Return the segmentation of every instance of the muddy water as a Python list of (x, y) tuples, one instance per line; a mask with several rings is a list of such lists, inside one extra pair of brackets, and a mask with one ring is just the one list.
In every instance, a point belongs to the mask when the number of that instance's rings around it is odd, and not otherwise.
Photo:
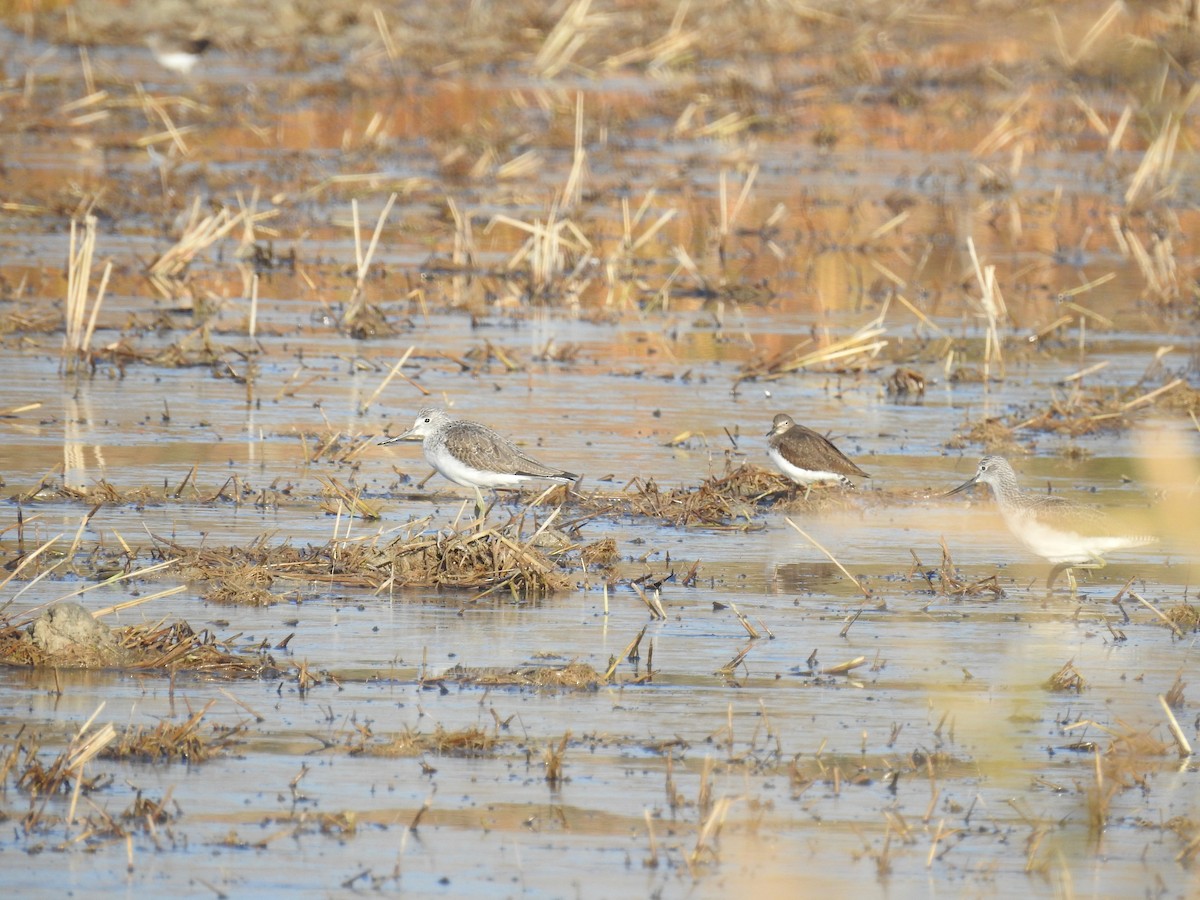
[[(4, 230), (4, 313), (30, 316), (63, 296), (64, 181), (106, 188), (114, 210), (97, 252), (120, 261), (92, 346), (127, 340), (146, 353), (172, 347), (203, 319), (151, 294), (139, 273), (191, 200), (262, 189), (277, 214), (268, 237), (295, 249), (301, 271), (262, 272), (254, 338), (234, 247), (198, 258), (191, 272), (222, 362), (177, 367), (104, 358), (87, 376), (62, 375), (59, 332), (5, 334), (3, 408), (40, 404), (1, 420), (0, 469), (10, 499), (49, 479), (42, 494), (9, 504), (0, 524), (6, 562), (23, 549), (80, 532), (85, 551), (131, 545), (143, 565), (164, 539), (187, 546), (242, 547), (262, 536), (300, 546), (371, 536), (427, 515), (438, 529), (469, 513), (469, 494), (429, 474), (417, 445), (373, 446), (434, 400), (522, 439), (539, 458), (585, 475), (581, 490), (618, 491), (635, 478), (686, 487), (743, 460), (764, 464), (764, 431), (779, 410), (827, 432), (874, 477), (835, 510), (753, 508), (750, 530), (686, 529), (639, 517), (599, 517), (582, 526), (581, 540), (614, 537), (622, 557), (613, 586), (579, 572), (572, 590), (524, 602), (408, 588), (381, 595), (338, 584), (286, 582), (271, 608), (206, 604), (201, 586), (105, 617), (111, 625), (182, 619), (251, 652), (266, 645), (287, 677), (250, 683), (157, 673), (0, 670), (3, 738), (37, 733), (47, 760), (94, 715), (121, 728), (182, 721), (205, 706), (205, 734), (238, 728), (233, 751), (196, 765), (89, 762), (86, 774), (109, 778), (81, 801), (95, 821), (120, 816), (140, 794), (167, 802), (168, 820), (98, 839), (67, 819), (70, 796), (33, 801), (10, 783), (2, 803), (11, 820), (42, 808), (42, 824), (0, 840), (2, 880), (16, 892), (340, 895), (373, 889), (445, 896), (782, 895), (1195, 895), (1196, 766), (1178, 758), (1158, 698), (1196, 666), (1194, 634), (1175, 636), (1138, 600), (1109, 601), (1127, 584), (1160, 611), (1189, 601), (1200, 529), (1193, 500), (1197, 431), (1187, 416), (1146, 405), (1129, 428), (1076, 437), (1018, 428), (1013, 455), (1026, 485), (1099, 503), (1162, 538), (1086, 576), (1079, 597), (1044, 591), (1047, 566), (1013, 541), (986, 497), (940, 497), (970, 476), (983, 443), (951, 440), (987, 417), (1027, 417), (1075, 391), (1074, 373), (1104, 362), (1082, 385), (1150, 389), (1193, 370), (1194, 324), (1145, 300), (1143, 276), (1085, 211), (1111, 199), (1094, 175), (1105, 142), (1094, 137), (1011, 164), (1023, 230), (995, 225), (1005, 206), (980, 195), (973, 152), (995, 119), (959, 120), (938, 88), (917, 121), (882, 106), (831, 149), (814, 144), (813, 123), (855, 116), (853, 105), (830, 95), (799, 132), (743, 141), (672, 128), (655, 80), (435, 77), (387, 112), (388, 152), (371, 159), (364, 135), (378, 97), (324, 99), (314, 87), (338, 81), (345, 61), (292, 73), (279, 55), (225, 53), (191, 80), (161, 74), (146, 50), (96, 46), (91, 56), (103, 82), (204, 103), (169, 107), (193, 125), (183, 163), (129, 145), (148, 127), (122, 108), (94, 127), (24, 129), (6, 135), (5, 172), (33, 212)], [(518, 129), (570, 131), (579, 90), (612, 123), (588, 142), (596, 261), (579, 305), (520, 303), (496, 279), (523, 236), (497, 227), (478, 249), (474, 279), (446, 274), (453, 233), (435, 227), (447, 195), (485, 215), (538, 219), (571, 167), (570, 139), (545, 137), (533, 176), (464, 183), (442, 151), (499, 103)], [(770, 283), (765, 304), (682, 289), (659, 298), (601, 276), (623, 229), (620, 199), (677, 217), (630, 267), (657, 290), (687, 249), (704, 275), (703, 285)], [(364, 240), (391, 189), (405, 194), (367, 287), (396, 332), (373, 341), (349, 338), (336, 323), (353, 286), (350, 194), (360, 190)], [(602, 673), (645, 626), (641, 657), (596, 691), (558, 692), (462, 686), (442, 678), (457, 666), (506, 668), (581, 660)], [(742, 382), (742, 367), (808, 338), (844, 339), (878, 317), (888, 346), (871, 363)], [(1000, 269), (1009, 311), (997, 379), (951, 381), (954, 366), (982, 367), (983, 329), (966, 238)], [(46, 81), (30, 102), (52, 112), (84, 93), (77, 56), (65, 45), (4, 31), (5, 48)], [(487, 754), (375, 757), (351, 748), (476, 726), (500, 740)], [(712, 246), (722, 176), (736, 197), (749, 160), (760, 166), (722, 267)], [(322, 478), (335, 478), (383, 504), (379, 523), (340, 519), (321, 509)], [(86, 586), (82, 578), (6, 584), (11, 618)], [(700, 560), (697, 583), (663, 582), (666, 621), (651, 622), (628, 579), (683, 570)], [(967, 581), (995, 575), (1004, 593), (953, 599), (937, 589), (943, 542)], [(104, 483), (156, 498), (91, 508), (54, 489)], [(898, 364), (918, 369), (929, 384), (919, 403), (890, 399), (884, 381)], [(177, 584), (169, 578), (82, 595), (93, 611)], [(893, 216), (882, 198), (896, 190), (918, 201), (893, 241), (870, 237)], [(330, 435), (373, 443), (346, 460), (312, 454)], [(543, 756), (568, 733), (561, 787), (546, 784)], [(1069, 661), (1087, 682), (1078, 692), (1050, 691), (1047, 681)], [(353, 190), (312, 190), (326, 177), (382, 171)], [(870, 288), (887, 270), (921, 313)], [(458, 363), (492, 343), (520, 364)], [(1136, 166), (1143, 144), (1104, 157), (1114, 170)], [(409, 346), (408, 379), (375, 391)], [(1175, 712), (1194, 746), (1199, 732), (1191, 699)], [(161, 182), (171, 190), (126, 197), (112, 186)], [(823, 545), (870, 593), (865, 594), (792, 523)], [(303, 664), (324, 677), (302, 692), (293, 668)], [(242, 502), (212, 499), (236, 476)], [(747, 615), (761, 636), (751, 641), (729, 604)], [(1114, 278), (1077, 296), (1068, 292), (1110, 271)], [(510, 498), (492, 511), (496, 521), (520, 510)], [(1065, 193), (1076, 211), (1050, 217)]]

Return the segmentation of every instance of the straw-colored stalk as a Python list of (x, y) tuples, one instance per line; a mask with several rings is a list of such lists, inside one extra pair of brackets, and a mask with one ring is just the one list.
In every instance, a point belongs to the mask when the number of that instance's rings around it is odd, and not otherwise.
[(68, 270), (68, 285), (66, 301), (63, 352), (63, 361), (66, 371), (74, 372), (81, 361), (86, 357), (96, 325), (97, 318), (112, 269), (111, 260), (106, 265), (89, 315), (87, 309), (88, 291), (96, 240), (96, 216), (88, 215), (84, 221), (84, 231), (81, 241), (78, 236), (77, 222), (73, 219), (71, 223)]
[(986, 380), (990, 375), (990, 366), (993, 359), (1003, 368), (1001, 325), (1007, 314), (1006, 306), (996, 280), (995, 265), (982, 266), (972, 238), (968, 238), (967, 243), (970, 256), (981, 293), (980, 304), (987, 322), (984, 361), (984, 376)]
[(1200, 86), (1194, 85), (1177, 108), (1168, 113), (1155, 138), (1147, 149), (1125, 193), (1124, 200), (1127, 207), (1135, 205), (1148, 190), (1166, 190), (1169, 183), (1176, 150), (1179, 143), (1181, 128), (1186, 118), (1188, 109), (1200, 95)]
[(365, 298), (364, 285), (373, 256), (377, 248), (384, 224), (398, 196), (396, 193), (392, 193), (379, 215), (372, 237), (365, 253), (361, 245), (361, 236), (357, 200), (352, 201), (352, 208), (356, 261), (356, 281), (342, 324), (349, 327), (365, 308)]
[(555, 77), (571, 64), (578, 51), (584, 46), (591, 35), (603, 30), (610, 22), (612, 15), (590, 15), (591, 0), (574, 0), (548, 34), (533, 62), (533, 69), (540, 77), (549, 79)]
[(1115, 0), (1100, 16), (1087, 31), (1076, 49), (1072, 51), (1066, 46), (1066, 40), (1058, 21), (1053, 12), (1049, 14), (1051, 26), (1057, 47), (1063, 62), (1067, 68), (1073, 68), (1088, 55), (1102, 35), (1109, 27), (1127, 8), (1123, 0)]
[(176, 300), (185, 293), (185, 275), (188, 267), (196, 256), (221, 239), (242, 223), (248, 212), (242, 211), (235, 215), (224, 209), (201, 218), (199, 214), (200, 206), (198, 196), (194, 201), (187, 223), (179, 240), (156, 259), (148, 268), (148, 276), (153, 286), (167, 299)]

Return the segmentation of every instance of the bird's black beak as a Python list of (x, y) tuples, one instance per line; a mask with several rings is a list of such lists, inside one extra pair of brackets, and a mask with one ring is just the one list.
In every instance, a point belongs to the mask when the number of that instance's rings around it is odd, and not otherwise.
[(956, 494), (973, 487), (978, 482), (978, 472), (976, 475), (966, 482), (951, 490), (946, 492), (943, 496), (948, 496)]
[(390, 444), (406, 440), (412, 435), (413, 429), (409, 429), (403, 433), (394, 437), (386, 438), (378, 442), (379, 445), (383, 445)]

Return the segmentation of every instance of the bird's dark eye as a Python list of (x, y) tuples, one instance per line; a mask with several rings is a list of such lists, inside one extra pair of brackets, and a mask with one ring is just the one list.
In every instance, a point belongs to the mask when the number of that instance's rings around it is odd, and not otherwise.
[(431, 418), (429, 417), (425, 417), (423, 421), (426, 425), (427, 424), (431, 423)]

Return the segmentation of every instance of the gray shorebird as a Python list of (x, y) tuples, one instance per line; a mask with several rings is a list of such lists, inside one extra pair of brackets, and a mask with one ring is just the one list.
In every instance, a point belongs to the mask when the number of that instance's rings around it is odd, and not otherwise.
[(1104, 567), (1104, 553), (1141, 546), (1157, 541), (1156, 537), (1148, 535), (1125, 535), (1114, 533), (1115, 524), (1099, 508), (1059, 496), (1023, 492), (1019, 487), (1014, 469), (1005, 458), (993, 455), (982, 458), (972, 479), (946, 493), (955, 494), (978, 484), (988, 484), (992, 490), (1007, 528), (1029, 551), (1048, 560), (1053, 566), (1047, 580), (1047, 590), (1052, 589), (1054, 581), (1065, 571), (1073, 594), (1076, 590), (1075, 568), (1094, 569)]
[(423, 453), (430, 465), (444, 477), (456, 484), (475, 489), (481, 512), (483, 506), (480, 488), (511, 488), (531, 479), (542, 479), (568, 484), (579, 479), (574, 473), (544, 465), (526, 454), (511, 441), (485, 425), (471, 421), (452, 418), (446, 411), (428, 406), (419, 411), (411, 428), (399, 435), (379, 442), (385, 444), (418, 438), (423, 439)]
[(779, 414), (774, 417), (772, 427), (768, 434), (768, 455), (775, 464), (789, 479), (805, 487), (805, 498), (807, 498), (812, 485), (821, 482), (835, 482), (852, 489), (853, 484), (847, 476), (871, 477), (849, 459), (826, 437), (794, 421), (789, 415)]
[(153, 34), (146, 42), (159, 64), (168, 69), (187, 76), (202, 56), (212, 45), (211, 39), (204, 37), (184, 37)]

